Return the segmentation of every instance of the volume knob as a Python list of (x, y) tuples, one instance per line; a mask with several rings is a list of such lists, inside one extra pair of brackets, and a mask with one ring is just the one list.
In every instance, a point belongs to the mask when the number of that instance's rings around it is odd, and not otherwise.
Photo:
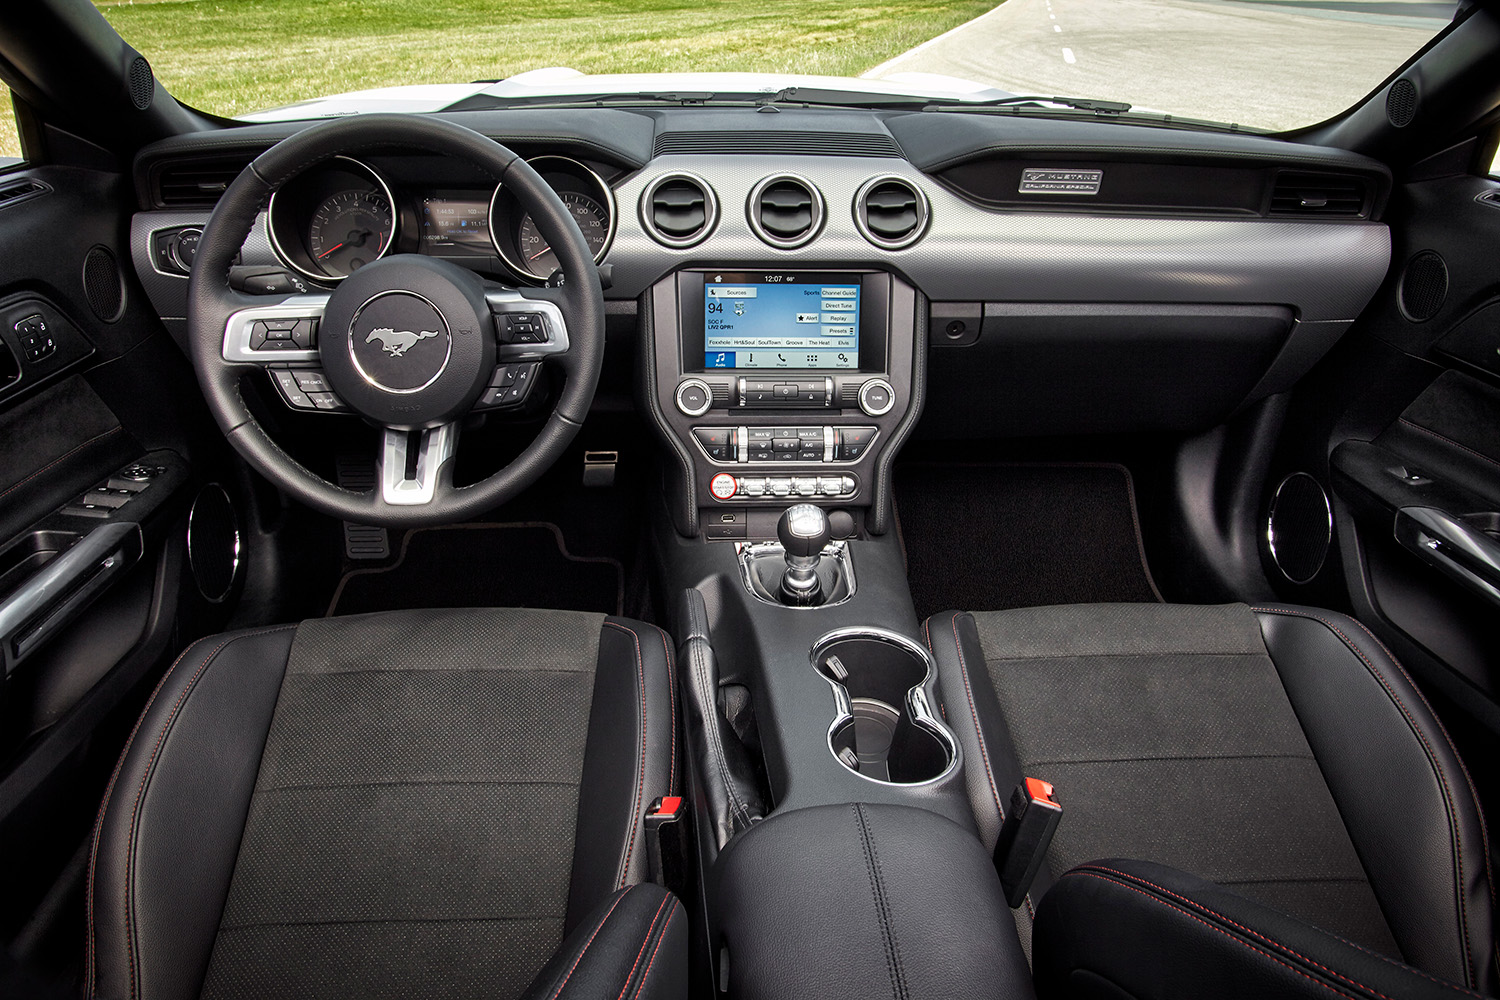
[(700, 379), (686, 379), (680, 383), (676, 390), (675, 401), (678, 409), (684, 414), (691, 417), (703, 416), (711, 408), (713, 400), (712, 391), (709, 385)]

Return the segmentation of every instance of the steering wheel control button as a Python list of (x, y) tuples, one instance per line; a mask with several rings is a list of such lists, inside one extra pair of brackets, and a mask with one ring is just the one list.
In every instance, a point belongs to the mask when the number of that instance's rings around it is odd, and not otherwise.
[(497, 409), (518, 406), (524, 403), (538, 374), (540, 362), (529, 362), (496, 366), (490, 380), (490, 384), (480, 398), (477, 407), (483, 409)]
[(890, 412), (895, 403), (894, 388), (884, 379), (874, 379), (863, 383), (859, 390), (858, 399), (861, 410), (868, 416), (882, 416)]
[(513, 344), (543, 344), (549, 341), (548, 327), (543, 314), (534, 312), (516, 313), (507, 312), (496, 318), (500, 324), (500, 337), (502, 343)]
[(675, 399), (678, 409), (686, 415), (694, 417), (701, 416), (709, 411), (712, 405), (712, 389), (700, 379), (687, 379), (680, 383), (676, 391)]
[(710, 484), (710, 491), (717, 500), (728, 500), (735, 496), (739, 488), (739, 484), (734, 476), (725, 473), (721, 473), (714, 476)]
[(284, 400), (292, 407), (298, 409), (315, 409), (314, 404), (305, 391), (299, 386), (295, 373), (289, 370), (273, 370), (271, 374)]

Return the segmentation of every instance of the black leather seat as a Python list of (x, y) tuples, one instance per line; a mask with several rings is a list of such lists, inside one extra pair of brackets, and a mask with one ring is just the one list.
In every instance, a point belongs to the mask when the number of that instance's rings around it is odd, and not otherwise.
[(89, 881), (89, 995), (134, 1000), (253, 997), (477, 997), (554, 996), (685, 996), (687, 917), (677, 899), (647, 880), (643, 815), (655, 797), (673, 794), (679, 784), (672, 661), (664, 634), (649, 625), (573, 612), (476, 610), (405, 612), (326, 620), (214, 637), (191, 645), (162, 681), (131, 738), (100, 808)]
[[(1294, 936), (1352, 943), (1345, 956), (1388, 956), (1449, 983), (1493, 994), (1496, 988), (1495, 929), (1487, 835), (1473, 785), (1444, 729), (1401, 666), (1359, 623), (1342, 615), (1300, 607), (1098, 605), (936, 615), (924, 626), (939, 665), (946, 716), (963, 741), (969, 794), (985, 844), (992, 847), (1012, 789), (1028, 774), (1054, 783), (1065, 812), (1041, 875), (1016, 920), (1028, 949), (1038, 901), (1063, 874), (1097, 858), (1126, 858), (1151, 863), (1095, 865), (1066, 878), (1068, 907), (1049, 913), (1047, 942), (1040, 923), (1036, 947), (1051, 963), (1064, 951), (1067, 963), (1115, 961), (1135, 979), (1095, 995), (1224, 995), (1235, 965), (1218, 955), (1216, 984), (1193, 978), (1188, 932), (1215, 943), (1228, 940), (1204, 913), (1285, 913), (1335, 936), (1293, 931)], [(1138, 912), (1148, 895), (1173, 909), (1181, 935), (1175, 938)], [(1250, 930), (1231, 921), (1227, 931), (1262, 949), (1280, 933), (1276, 928)], [(1201, 878), (1222, 898), (1189, 912), (1186, 894)], [(1077, 982), (1038, 961), (1038, 985)], [(1323, 976), (1315, 962), (1285, 981)], [(1142, 949), (1155, 944), (1163, 964), (1148, 962)], [(1220, 886), (1255, 902), (1240, 908)], [(1344, 991), (1341, 976), (1320, 985)], [(1175, 976), (1180, 990), (1161, 990)]]

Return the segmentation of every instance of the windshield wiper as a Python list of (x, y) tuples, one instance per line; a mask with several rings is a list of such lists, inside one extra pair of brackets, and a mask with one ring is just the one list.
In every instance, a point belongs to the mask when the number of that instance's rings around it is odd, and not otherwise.
[(953, 108), (967, 107), (986, 108), (1037, 105), (1037, 106), (1054, 105), (1076, 110), (1091, 111), (1103, 114), (1125, 114), (1134, 107), (1128, 103), (1096, 99), (1055, 96), (1017, 95), (991, 100), (962, 100), (958, 99), (926, 102), (930, 107)]

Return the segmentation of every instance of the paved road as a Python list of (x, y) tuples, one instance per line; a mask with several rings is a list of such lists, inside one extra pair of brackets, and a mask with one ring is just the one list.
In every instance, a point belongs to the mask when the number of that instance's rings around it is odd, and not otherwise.
[(1175, 114), (1274, 129), (1290, 128), (1321, 121), (1367, 94), (1449, 22), (1455, 7), (1453, 0), (1007, 0), (993, 10), (870, 71), (866, 76), (883, 77), (909, 73), (943, 74), (989, 84), (1014, 93), (1106, 98)]

